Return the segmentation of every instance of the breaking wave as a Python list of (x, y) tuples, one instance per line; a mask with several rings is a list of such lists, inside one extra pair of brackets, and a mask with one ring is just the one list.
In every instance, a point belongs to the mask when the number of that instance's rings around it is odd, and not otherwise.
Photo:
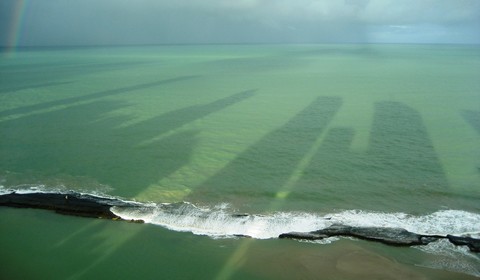
[(244, 236), (260, 239), (276, 238), (283, 233), (295, 231), (300, 232), (308, 232), (328, 227), (334, 224), (339, 224), (362, 227), (392, 227), (403, 228), (412, 232), (428, 235), (445, 235), (449, 234), (460, 235), (480, 236), (480, 215), (460, 210), (441, 210), (428, 215), (416, 216), (400, 213), (367, 212), (358, 210), (352, 210), (323, 215), (294, 212), (278, 212), (266, 215), (246, 214), (239, 214), (232, 212), (226, 203), (210, 208), (201, 208), (187, 202), (166, 204), (137, 208), (129, 208), (115, 207), (111, 209), (113, 213), (125, 219), (145, 220), (145, 222), (165, 227), (172, 230), (190, 232), (200, 235), (206, 235), (215, 237)]
[(348, 210), (334, 213), (322, 214), (299, 212), (278, 212), (262, 214), (256, 214), (238, 213), (225, 202), (212, 207), (199, 207), (188, 202), (170, 203), (141, 203), (99, 193), (66, 191), (62, 189), (54, 190), (40, 186), (10, 189), (0, 186), (0, 195), (14, 192), (19, 194), (38, 193), (74, 193), (91, 196), (100, 202), (105, 199), (126, 202), (135, 207), (113, 206), (110, 210), (116, 215), (127, 220), (142, 220), (146, 223), (158, 225), (176, 231), (191, 232), (195, 234), (216, 237), (247, 236), (259, 239), (277, 238), (280, 234), (293, 231), (300, 232), (307, 232), (322, 229), (337, 224), (359, 227), (384, 227), (403, 228), (413, 233), (428, 235), (464, 235), (480, 238), (480, 214), (459, 210), (441, 210), (425, 215), (413, 215), (399, 212), (395, 213), (371, 212), (360, 210)]
[[(237, 213), (227, 202), (211, 207), (198, 207), (188, 202), (170, 203), (145, 203), (130, 201), (100, 193), (69, 191), (62, 189), (54, 190), (40, 186), (26, 186), (16, 189), (6, 189), (0, 185), (0, 196), (13, 193), (20, 194), (41, 193), (70, 194), (111, 206), (110, 211), (125, 220), (142, 220), (146, 223), (157, 225), (176, 231), (189, 232), (199, 235), (206, 235), (214, 238), (247, 237), (258, 239), (278, 238), (281, 233), (296, 232), (309, 232), (323, 229), (335, 224), (339, 224), (356, 227), (376, 227), (403, 228), (416, 234), (446, 236), (448, 234), (459, 236), (469, 236), (480, 239), (480, 214), (459, 210), (442, 210), (424, 215), (414, 215), (403, 213), (394, 213), (372, 212), (357, 210), (350, 210), (326, 214), (298, 212), (279, 212), (260, 214)], [(480, 277), (480, 272), (477, 268), (480, 258), (462, 246), (455, 246), (445, 240), (440, 240), (424, 246), (415, 246), (424, 252), (438, 256), (435, 260), (420, 265), (434, 268), (438, 268), (461, 272)], [(324, 244), (337, 241), (337, 236), (314, 242)]]

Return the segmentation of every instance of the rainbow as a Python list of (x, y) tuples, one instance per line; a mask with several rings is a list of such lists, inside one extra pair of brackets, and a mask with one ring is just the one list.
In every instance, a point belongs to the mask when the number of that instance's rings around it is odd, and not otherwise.
[(8, 30), (7, 35), (5, 55), (9, 56), (15, 53), (18, 44), (21, 37), (23, 21), (25, 13), (26, 8), (28, 5), (29, 0), (17, 0), (13, 6), (11, 11), (12, 13), (11, 19)]

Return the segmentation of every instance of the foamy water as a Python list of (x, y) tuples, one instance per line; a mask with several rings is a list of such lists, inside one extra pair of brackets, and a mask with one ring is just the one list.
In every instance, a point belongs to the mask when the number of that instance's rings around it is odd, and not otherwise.
[[(232, 213), (226, 203), (210, 208), (200, 208), (188, 203), (151, 206), (138, 209), (113, 207), (112, 212), (125, 219), (141, 219), (148, 223), (158, 225), (176, 231), (189, 232), (199, 235), (205, 235), (215, 238), (228, 238), (236, 236), (247, 236), (258, 239), (264, 239), (277, 238), (280, 234), (290, 232), (309, 232), (325, 228), (335, 224), (341, 224), (362, 227), (392, 227), (403, 228), (409, 231), (421, 234), (446, 236), (447, 234), (460, 235), (467, 235), (478, 238), (480, 237), (480, 214), (472, 213), (460, 210), (442, 210), (427, 215), (415, 216), (402, 213), (387, 213), (352, 210), (322, 215), (308, 213), (288, 212), (279, 212), (266, 215), (241, 215)], [(430, 260), (418, 265), (438, 269), (444, 269), (480, 277), (480, 272), (477, 267), (480, 260), (478, 256), (470, 252), (466, 246), (456, 246), (444, 239), (425, 245), (414, 247), (419, 250), (435, 256), (435, 260)], [(328, 244), (336, 241), (341, 238), (334, 237), (312, 242), (316, 244)]]
[(414, 216), (403, 213), (391, 213), (369, 212), (352, 210), (322, 215), (309, 213), (293, 212), (280, 212), (264, 215), (246, 215), (233, 213), (225, 204), (210, 208), (200, 208), (186, 202), (178, 204), (161, 205), (139, 209), (112, 207), (112, 212), (125, 219), (141, 219), (148, 223), (162, 226), (173, 230), (189, 232), (200, 235), (219, 236), (227, 236), (244, 235), (260, 239), (276, 238), (283, 233), (295, 231), (300, 232), (308, 232), (328, 227), (333, 224), (341, 224), (362, 227), (391, 227), (404, 228), (409, 231), (421, 234), (440, 235), (454, 234), (461, 235), (480, 236), (480, 214), (477, 214), (459, 210), (441, 210), (428, 215)]
[[(329, 45), (250, 45), (160, 46), (117, 48), (58, 48), (50, 50), (29, 48), (1, 62), (0, 142), (0, 185), (15, 188), (22, 184), (20, 193), (53, 191), (78, 193), (101, 198), (140, 198), (144, 201), (165, 202), (191, 201), (199, 204), (141, 204), (135, 209), (112, 209), (121, 216), (135, 218), (176, 231), (191, 232), (180, 237), (198, 239), (194, 234), (223, 239), (240, 234), (259, 239), (275, 238), (283, 232), (317, 230), (335, 223), (357, 226), (401, 227), (416, 233), (445, 235), (449, 234), (479, 236), (479, 174), (478, 170), (479, 132), (479, 48), (474, 46), (410, 45)], [(148, 267), (144, 265), (160, 255), (156, 250), (171, 241), (160, 235), (154, 246), (134, 247), (111, 253), (112, 261), (140, 251), (138, 265), (118, 270), (124, 276), (129, 270), (154, 274), (160, 268), (164, 278), (193, 278), (196, 267), (220, 267), (225, 256), (212, 245), (212, 260), (195, 262), (196, 251), (203, 253), (206, 248), (179, 241), (177, 249), (192, 260), (180, 272), (168, 269), (178, 264), (175, 258), (167, 259), (163, 265)], [(102, 260), (91, 256), (90, 247), (81, 248), (82, 254), (72, 257), (79, 243), (75, 242), (60, 251), (47, 247), (37, 250), (21, 240), (22, 236), (4, 236), (3, 240), (16, 246), (9, 251), (4, 250), (5, 259), (21, 259), (47, 279), (51, 269), (37, 258), (39, 252), (51, 252), (45, 259), (56, 257), (58, 267), (70, 267), (70, 263), (85, 263), (89, 267)], [(466, 247), (440, 241), (404, 251), (421, 260), (425, 255), (439, 263), (459, 262), (455, 271), (466, 271), (480, 263)], [(106, 238), (111, 244), (99, 247), (97, 231), (84, 241), (106, 251), (114, 251), (116, 238)], [(410, 265), (424, 265), (417, 261), (404, 260), (402, 251), (392, 250), (400, 253), (399, 262)], [(301, 269), (281, 263), (295, 276)], [(23, 227), (25, 234), (37, 232), (33, 227)], [(272, 241), (280, 247), (297, 243)], [(12, 265), (12, 278), (22, 278)], [(209, 240), (216, 244), (234, 240)], [(243, 267), (241, 272), (251, 273), (252, 268)], [(455, 255), (446, 259), (451, 249)], [(235, 215), (246, 211), (250, 215)]]
[[(16, 189), (7, 189), (0, 185), (0, 196), (14, 192), (19, 194), (40, 193), (75, 193), (81, 195), (87, 195), (99, 200), (105, 199), (135, 203), (137, 207), (124, 207), (112, 206), (111, 211), (122, 218), (128, 220), (133, 219), (156, 225), (175, 231), (190, 232), (196, 235), (203, 235), (215, 238), (229, 238), (241, 236), (246, 236), (257, 239), (266, 239), (277, 238), (281, 233), (296, 232), (309, 232), (325, 228), (335, 224), (340, 224), (359, 227), (384, 227), (403, 228), (409, 231), (420, 234), (445, 236), (449, 234), (458, 235), (465, 235), (480, 238), (480, 214), (459, 210), (440, 210), (427, 215), (421, 215), (417, 216), (404, 213), (387, 213), (350, 210), (326, 214), (322, 214), (295, 212), (277, 212), (265, 214), (254, 214), (236, 213), (228, 203), (222, 203), (212, 207), (198, 207), (191, 203), (185, 202), (164, 204), (135, 202), (99, 193), (90, 193), (66, 192), (62, 189), (53, 190), (40, 186), (26, 186)], [(475, 267), (479, 260), (478, 256), (471, 253), (466, 246), (455, 246), (446, 240), (440, 240), (424, 246), (414, 246), (422, 251), (439, 257), (434, 261), (428, 261), (420, 265), (433, 268), (438, 268), (480, 276), (480, 271)], [(333, 237), (311, 243), (320, 244), (328, 244), (341, 238)]]

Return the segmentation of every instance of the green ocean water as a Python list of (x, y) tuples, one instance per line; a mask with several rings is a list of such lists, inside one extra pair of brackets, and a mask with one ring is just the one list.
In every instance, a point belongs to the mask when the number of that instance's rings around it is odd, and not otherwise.
[[(426, 45), (184, 45), (166, 46), (22, 49), (0, 57), (0, 183), (3, 189), (72, 190), (106, 195), (143, 202), (161, 203), (186, 201), (204, 209), (234, 213), (249, 213), (273, 218), (283, 215), (302, 224), (306, 215), (333, 216), (339, 220), (379, 226), (404, 224), (426, 232), (480, 233), (480, 48), (476, 46)], [(222, 228), (236, 228), (228, 221), (216, 219), (189, 224), (180, 217), (166, 221), (157, 217), (142, 225), (61, 216), (38, 210), (22, 210), (1, 208), (0, 215), (2, 228), (0, 235), (2, 279), (85, 279), (98, 278), (238, 279), (467, 279), (480, 276), (478, 256), (463, 250), (444, 246), (404, 249), (346, 239), (318, 244), (272, 239), (210, 238)], [(271, 229), (267, 227), (246, 230), (260, 236)]]

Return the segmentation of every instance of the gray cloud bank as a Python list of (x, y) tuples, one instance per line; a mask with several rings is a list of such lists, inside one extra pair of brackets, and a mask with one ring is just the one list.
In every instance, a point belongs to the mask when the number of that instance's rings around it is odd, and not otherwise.
[[(27, 0), (18, 40), (18, 45), (91, 45), (146, 44), (221, 43), (305, 43), (338, 42), (463, 43), (480, 44), (480, 0), (312, 0), (112, 0)], [(12, 12), (19, 0), (2, 0), (0, 6), (0, 45), (7, 45), (14, 26)]]

